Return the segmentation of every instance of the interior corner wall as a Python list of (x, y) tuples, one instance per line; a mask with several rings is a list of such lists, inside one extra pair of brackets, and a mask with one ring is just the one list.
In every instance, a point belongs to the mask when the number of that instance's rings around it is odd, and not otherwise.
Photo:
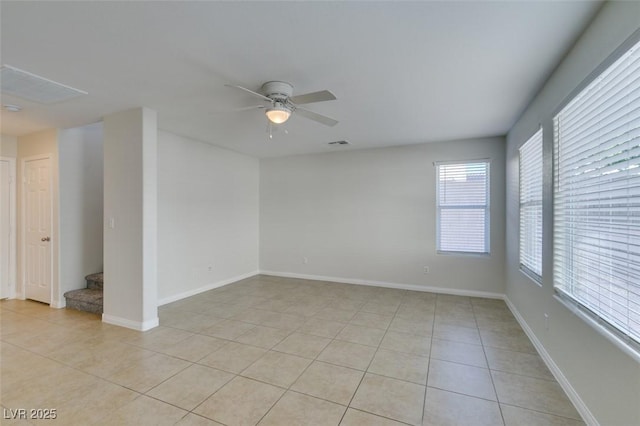
[(158, 137), (158, 293), (159, 305), (207, 290), (257, 273), (258, 261), (259, 161), (255, 158), (160, 130)]
[[(22, 181), (23, 172), (22, 163), (25, 158), (49, 154), (51, 169), (51, 185), (52, 219), (51, 239), (52, 259), (52, 294), (51, 307), (64, 307), (64, 299), (60, 291), (59, 280), (59, 252), (60, 248), (59, 227), (59, 194), (58, 173), (59, 169), (58, 150), (58, 129), (50, 129), (18, 137), (17, 150), (17, 174), (18, 182)], [(18, 184), (16, 188), (17, 196), (17, 267), (16, 294), (24, 297), (23, 250), (24, 243), (22, 238), (23, 212), (22, 185)]]
[[(572, 313), (554, 297), (552, 269), (553, 265), (552, 157), (553, 153), (553, 137), (552, 116), (566, 97), (640, 26), (640, 2), (607, 2), (603, 8), (508, 134), (506, 166), (507, 249), (506, 268), (506, 295), (546, 354), (562, 376), (559, 381), (570, 388), (570, 394), (587, 422), (605, 425), (640, 425), (640, 364)], [(518, 252), (519, 236), (518, 149), (537, 129), (541, 122), (543, 126), (544, 134), (543, 266), (543, 286), (538, 286), (519, 270)], [(549, 327), (545, 327), (544, 314), (549, 315)]]
[(60, 228), (60, 283), (61, 293), (86, 286), (85, 276), (91, 273), (101, 272), (103, 264), (103, 123), (96, 123), (81, 127), (61, 130), (59, 134)]
[[(494, 296), (504, 294), (504, 138), (499, 137), (398, 147), (306, 155), (260, 160), (260, 268), (263, 272), (340, 281), (432, 290), (456, 294), (470, 294)], [(490, 159), (490, 230), (491, 256), (442, 254), (436, 253), (436, 178), (434, 161)], [(429, 274), (424, 273), (424, 266), (429, 266)]]

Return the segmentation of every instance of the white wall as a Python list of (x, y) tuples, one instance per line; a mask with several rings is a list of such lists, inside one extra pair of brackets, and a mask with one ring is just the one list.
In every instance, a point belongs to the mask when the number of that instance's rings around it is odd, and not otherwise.
[(157, 326), (157, 137), (157, 115), (155, 111), (145, 108), (134, 108), (104, 117), (104, 237), (104, 304), (103, 321), (136, 329), (145, 330)]
[[(488, 138), (397, 147), (264, 159), (260, 163), (260, 270), (326, 277), (338, 280), (374, 282), (436, 288), (444, 292), (490, 293), (499, 294), (504, 293), (504, 138)], [(491, 256), (436, 255), (435, 161), (478, 159), (491, 158)], [(431, 273), (424, 275), (423, 266), (429, 266)]]
[(60, 287), (62, 293), (74, 289), (84, 288), (86, 284), (84, 277), (89, 274), (102, 271), (103, 261), (103, 129), (102, 122), (82, 127), (59, 131), (60, 234)]
[(0, 156), (15, 158), (17, 157), (17, 137), (9, 135), (1, 134), (0, 137)]
[(158, 202), (158, 292), (160, 305), (255, 273), (258, 268), (258, 214), (259, 164), (258, 159), (165, 132), (159, 131)]
[[(554, 298), (552, 270), (552, 150), (553, 144), (552, 115), (562, 101), (604, 60), (640, 26), (640, 2), (609, 2), (605, 6), (508, 134), (507, 157), (507, 234), (506, 293), (509, 300), (522, 317), (536, 340), (543, 346), (543, 350), (560, 370), (561, 378), (586, 420), (604, 425), (640, 425), (640, 365), (563, 306)], [(526, 277), (518, 268), (518, 147), (537, 130), (540, 122), (544, 127), (544, 177), (543, 284), (541, 288)], [(544, 329), (544, 313), (549, 314), (549, 330)]]
[[(51, 239), (52, 261), (52, 295), (51, 306), (56, 307), (63, 307), (64, 303), (59, 284), (59, 251), (60, 247), (59, 228), (59, 213), (58, 154), (58, 129), (51, 129), (18, 137), (17, 152), (17, 171), (18, 183), (23, 177), (22, 163), (25, 158), (49, 153), (51, 168), (51, 185), (52, 219)], [(23, 215), (22, 185), (17, 184), (17, 204), (18, 208), (17, 217), (17, 271), (16, 294), (24, 295), (22, 266), (24, 261), (22, 254), (23, 243), (22, 239)]]

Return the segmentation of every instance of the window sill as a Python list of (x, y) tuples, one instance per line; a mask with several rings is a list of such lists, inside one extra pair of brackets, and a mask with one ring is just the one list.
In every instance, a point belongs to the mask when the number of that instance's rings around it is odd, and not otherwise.
[(441, 255), (455, 256), (472, 257), (479, 257), (490, 258), (492, 254), (488, 253), (464, 252), (450, 251), (444, 251), (438, 250), (437, 249), (436, 254)]
[(540, 287), (542, 287), (542, 277), (529, 270), (529, 269), (520, 265), (519, 269), (521, 273)]

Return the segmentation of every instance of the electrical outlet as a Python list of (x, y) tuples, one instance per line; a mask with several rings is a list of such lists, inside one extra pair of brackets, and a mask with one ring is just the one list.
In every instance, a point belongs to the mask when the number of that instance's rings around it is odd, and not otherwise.
[(308, 259), (307, 257), (303, 257), (303, 264), (308, 264)]
[(430, 273), (430, 269), (429, 266), (424, 266), (423, 270), (424, 274), (428, 274)]

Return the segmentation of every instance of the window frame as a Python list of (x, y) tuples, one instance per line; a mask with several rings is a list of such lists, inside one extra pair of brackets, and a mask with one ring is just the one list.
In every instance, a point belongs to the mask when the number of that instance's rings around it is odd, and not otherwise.
[[(518, 154), (519, 167), (519, 249), (518, 253), (520, 270), (537, 284), (541, 286), (542, 284), (543, 265), (542, 254), (543, 250), (544, 212), (544, 132), (541, 125), (536, 132), (519, 147), (519, 156)], [(522, 232), (523, 224), (523, 209), (532, 204), (537, 203), (537, 201), (529, 202), (523, 202), (522, 197), (524, 185), (523, 184), (526, 176), (523, 173), (523, 149), (528, 145), (532, 145), (535, 143), (539, 143), (539, 158), (541, 168), (539, 171), (540, 186), (535, 190), (539, 190), (539, 203), (541, 215), (540, 225), (540, 240), (537, 242), (540, 252), (538, 257), (540, 262), (539, 268), (539, 272), (535, 270), (523, 261), (523, 240), (525, 237)], [(525, 248), (528, 245), (524, 244)]]
[[(490, 201), (491, 177), (491, 160), (486, 158), (479, 159), (457, 160), (434, 162), (436, 190), (436, 253), (443, 255), (475, 256), (486, 257), (491, 256), (490, 221), (491, 205)], [(483, 206), (485, 212), (484, 229), (484, 251), (469, 251), (447, 250), (441, 249), (441, 212), (442, 208), (440, 204), (440, 166), (453, 165), (475, 164), (482, 163), (486, 164), (485, 198), (486, 202)], [(465, 204), (460, 204), (457, 208), (462, 209), (479, 208), (479, 205)], [(449, 206), (445, 208), (453, 208)]]
[[(555, 256), (556, 246), (556, 192), (558, 183), (557, 176), (558, 171), (557, 146), (555, 127), (556, 117), (580, 94), (632, 48), (640, 42), (640, 29), (638, 29), (603, 61), (566, 96), (552, 112), (551, 116), (553, 129), (553, 149), (552, 162), (553, 184), (552, 198), (553, 208), (553, 245), (552, 256)], [(619, 330), (606, 320), (572, 297), (557, 289), (555, 284), (556, 272), (552, 267), (554, 299), (569, 310), (625, 353), (640, 363), (640, 344)]]

